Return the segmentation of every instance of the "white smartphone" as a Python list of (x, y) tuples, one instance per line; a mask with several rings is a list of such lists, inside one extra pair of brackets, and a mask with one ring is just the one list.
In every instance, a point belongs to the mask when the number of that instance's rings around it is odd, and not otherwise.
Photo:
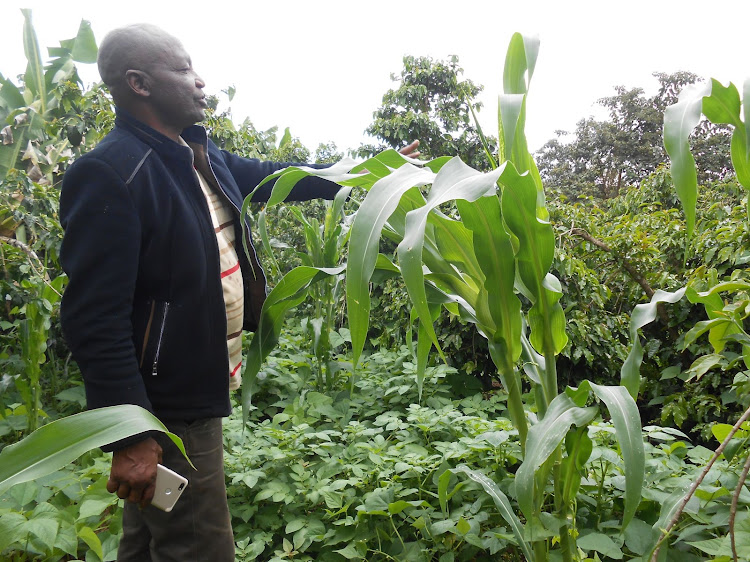
[(157, 468), (156, 488), (151, 505), (165, 512), (170, 512), (173, 508), (182, 493), (188, 484), (188, 480), (179, 474), (158, 463)]

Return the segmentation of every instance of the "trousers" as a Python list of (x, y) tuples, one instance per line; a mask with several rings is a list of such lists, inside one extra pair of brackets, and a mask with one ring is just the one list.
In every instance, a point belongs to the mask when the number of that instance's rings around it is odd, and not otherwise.
[(163, 450), (162, 464), (187, 478), (188, 485), (170, 513), (166, 513), (152, 506), (142, 509), (136, 504), (126, 502), (123, 515), (123, 534), (118, 551), (118, 562), (229, 562), (235, 561), (234, 541), (228, 507), (224, 475), (222, 425), (221, 417), (189, 421), (164, 422), (168, 429), (182, 439), (187, 453), (197, 470), (192, 468), (174, 443), (164, 434), (159, 434), (156, 438)]

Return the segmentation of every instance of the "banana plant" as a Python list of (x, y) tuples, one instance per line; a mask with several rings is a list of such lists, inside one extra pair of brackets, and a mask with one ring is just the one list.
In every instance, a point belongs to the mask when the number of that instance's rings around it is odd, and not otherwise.
[(98, 50), (89, 21), (82, 20), (76, 38), (60, 42), (60, 47), (48, 49), (51, 61), (44, 65), (35, 30), (33, 26), (31, 9), (22, 9), (24, 19), (23, 40), (27, 66), (23, 79), (23, 87), (18, 87), (11, 80), (0, 75), (0, 128), (2, 135), (0, 146), (0, 180), (4, 178), (10, 169), (26, 169), (34, 181), (48, 180), (60, 161), (70, 153), (72, 132), (66, 136), (47, 134), (46, 129), (51, 126), (60, 127), (55, 118), (63, 117), (68, 110), (60, 105), (61, 90), (67, 80), (77, 79), (75, 62), (95, 63)]
[[(575, 519), (576, 496), (592, 446), (586, 428), (599, 412), (591, 401), (600, 400), (611, 412), (624, 462), (625, 490), (623, 528), (631, 521), (641, 497), (645, 462), (639, 414), (633, 397), (624, 386), (604, 387), (586, 380), (559, 393), (555, 358), (566, 346), (565, 319), (560, 303), (561, 283), (549, 272), (556, 246), (540, 176), (528, 148), (524, 131), (528, 86), (535, 69), (539, 40), (514, 34), (507, 53), (503, 78), (504, 92), (499, 99), (499, 166), (487, 173), (476, 171), (457, 158), (440, 158), (421, 165), (390, 151), (359, 165), (342, 164), (344, 175), (337, 179), (342, 185), (363, 187), (368, 191), (356, 214), (351, 229), (346, 267), (346, 296), (354, 369), (361, 359), (367, 335), (371, 305), (368, 287), (376, 271), (400, 274), (404, 279), (418, 327), (417, 384), (421, 386), (431, 348), (444, 357), (432, 323), (441, 307), (471, 323), (486, 340), (500, 380), (508, 394), (508, 410), (524, 451), (524, 460), (516, 475), (515, 496), (526, 520), (525, 532), (492, 481), (464, 466), (457, 472), (468, 474), (492, 496), (514, 531), (519, 546), (529, 560), (547, 560), (556, 544), (564, 561), (577, 557)], [(294, 183), (307, 174), (324, 175), (318, 170), (289, 169), (278, 173), (273, 197), (283, 198)], [(548, 505), (560, 524), (555, 539), (533, 536)], [(395, 257), (379, 254), (379, 243), (383, 236), (399, 244)], [(533, 405), (524, 406), (524, 387), (532, 389)], [(444, 213), (445, 204), (455, 204), (456, 217)], [(310, 270), (309, 279), (320, 275)]]

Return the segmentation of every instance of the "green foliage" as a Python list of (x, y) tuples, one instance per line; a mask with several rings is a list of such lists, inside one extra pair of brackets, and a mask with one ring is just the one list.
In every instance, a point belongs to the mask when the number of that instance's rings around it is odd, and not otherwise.
[(46, 476), (14, 487), (11, 491), (0, 496), (0, 558), (15, 562), (37, 560), (85, 560), (94, 562), (115, 560), (121, 527), (122, 512), (118, 507), (117, 497), (107, 492), (106, 485), (110, 460), (99, 452), (85, 455), (76, 466), (65, 467)]
[[(560, 131), (557, 138), (547, 142), (538, 153), (540, 171), (548, 187), (562, 194), (572, 202), (591, 196), (602, 200), (616, 197), (625, 187), (636, 185), (657, 169), (666, 157), (661, 140), (662, 119), (665, 108), (677, 99), (677, 93), (684, 85), (696, 83), (698, 76), (688, 72), (678, 72), (673, 74), (655, 73), (660, 88), (654, 96), (646, 97), (642, 88), (627, 89), (623, 86), (616, 86), (616, 95), (600, 99), (598, 103), (609, 111), (609, 120), (600, 121), (590, 117), (579, 121), (570, 141), (564, 137), (570, 133)], [(732, 170), (729, 161), (729, 136), (726, 128), (703, 121), (692, 143), (699, 160), (701, 182), (722, 179)]]
[[(441, 306), (472, 323), (488, 341), (490, 352), (508, 396), (508, 412), (525, 454), (516, 487), (520, 507), (533, 526), (545, 513), (564, 521), (554, 535), (564, 560), (571, 560), (576, 549), (570, 521), (575, 521), (575, 487), (567, 483), (578, 481), (584, 462), (563, 462), (562, 440), (578, 434), (592, 421), (598, 410), (585, 405), (592, 394), (608, 406), (615, 420), (616, 432), (625, 462), (625, 502), (623, 528), (629, 523), (638, 505), (644, 465), (639, 418), (633, 397), (622, 387), (604, 387), (586, 382), (559, 395), (555, 358), (567, 345), (560, 281), (549, 272), (554, 256), (555, 240), (538, 171), (528, 151), (524, 134), (526, 95), (536, 61), (539, 41), (516, 34), (511, 40), (505, 64), (504, 89), (499, 105), (500, 168), (488, 173), (477, 172), (456, 158), (434, 160), (420, 168), (386, 152), (351, 171), (367, 170), (363, 176), (343, 179), (370, 188), (352, 224), (347, 271), (347, 307), (355, 368), (361, 359), (367, 334), (371, 304), (368, 285), (376, 269), (402, 275), (413, 307), (412, 318), (418, 319), (417, 388), (422, 392), (429, 350), (434, 345), (442, 357), (433, 322)], [(524, 408), (519, 361), (523, 356), (524, 370), (534, 391), (536, 419), (530, 421)], [(397, 249), (398, 266), (377, 250), (382, 233), (399, 243)], [(533, 539), (534, 558), (545, 559), (552, 544), (546, 536)], [(293, 182), (305, 174), (300, 170), (279, 175), (280, 200), (289, 187), (280, 188), (282, 180)], [(441, 205), (455, 200), (460, 218), (451, 218), (439, 211)], [(546, 506), (548, 480), (552, 485), (553, 506)], [(430, 184), (431, 188), (426, 196), (417, 188)], [(571, 451), (579, 451), (574, 442)]]
[[(50, 407), (57, 402), (53, 397), (62, 390), (59, 380), (67, 351), (59, 343), (59, 328), (54, 321), (58, 313), (59, 299), (65, 280), (57, 261), (62, 232), (58, 216), (59, 182), (70, 159), (91, 147), (111, 125), (113, 116), (110, 103), (99, 86), (83, 94), (74, 62), (95, 62), (97, 49), (89, 23), (82, 21), (76, 38), (61, 42), (60, 47), (48, 49), (51, 59), (44, 66), (29, 11), (24, 9), (24, 46), (28, 65), (20, 86), (7, 79), (0, 80), (0, 118), (2, 122), (2, 144), (0, 148), (0, 237), (3, 274), (0, 282), (5, 298), (4, 309), (0, 315), (0, 357), (3, 367), (6, 389), (13, 382), (16, 392), (4, 392), (0, 435), (20, 429), (31, 433), (47, 414), (42, 408), (43, 403)], [(22, 407), (12, 405), (20, 399)]]
[(502, 550), (515, 551), (508, 528), (490, 509), (476, 487), (459, 483), (455, 476), (450, 478), (451, 495), (443, 508), (437, 496), (441, 474), (462, 459), (509, 477), (507, 467), (517, 462), (520, 451), (508, 421), (497, 417), (503, 410), (501, 395), (485, 399), (479, 395), (454, 403), (445, 379), (451, 370), (443, 366), (429, 369), (422, 407), (416, 404), (417, 397), (413, 381), (416, 368), (406, 347), (398, 353), (383, 351), (366, 357), (352, 397), (342, 390), (331, 396), (312, 391), (304, 383), (308, 364), (298, 346), (304, 346), (304, 335), (295, 329), (281, 339), (282, 350), (275, 352), (261, 372), (262, 383), (244, 435), (237, 416), (226, 424), (227, 452), (230, 504), (238, 546), (246, 552), (242, 560), (283, 560), (286, 542), (296, 551), (295, 560), (338, 560), (337, 553), (354, 560), (431, 560), (452, 553), (456, 560), (487, 559)]
[[(384, 143), (386, 147), (397, 148), (417, 138), (420, 142), (419, 150), (424, 157), (431, 158), (448, 155), (458, 156), (475, 168), (486, 169), (488, 165), (480, 137), (480, 132), (471, 120), (471, 114), (481, 109), (481, 103), (473, 101), (483, 88), (470, 80), (461, 78), (463, 71), (456, 56), (436, 61), (429, 57), (404, 56), (403, 61), (404, 66), (399, 76), (392, 75), (391, 79), (399, 86), (390, 90), (383, 96), (382, 105), (374, 114), (374, 121), (365, 131)], [(385, 147), (360, 147), (359, 156), (372, 156)], [(496, 145), (496, 139), (490, 139), (492, 146)]]
[(185, 450), (180, 438), (168, 432), (163, 424), (149, 412), (141, 407), (129, 404), (120, 405), (86, 411), (51, 422), (36, 430), (24, 439), (0, 450), (0, 460), (3, 464), (0, 470), (0, 494), (15, 484), (29, 481), (46, 475), (68, 464), (89, 450), (135, 435), (149, 431), (165, 431), (185, 456)]

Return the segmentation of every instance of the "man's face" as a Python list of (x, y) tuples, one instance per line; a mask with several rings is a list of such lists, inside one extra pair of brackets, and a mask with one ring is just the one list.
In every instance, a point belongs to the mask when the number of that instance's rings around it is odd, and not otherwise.
[(179, 131), (204, 119), (207, 105), (202, 89), (206, 85), (192, 68), (191, 59), (181, 44), (174, 38), (168, 36), (158, 43), (161, 48), (155, 53), (152, 63), (146, 72), (150, 78), (150, 102), (160, 120), (168, 127)]

